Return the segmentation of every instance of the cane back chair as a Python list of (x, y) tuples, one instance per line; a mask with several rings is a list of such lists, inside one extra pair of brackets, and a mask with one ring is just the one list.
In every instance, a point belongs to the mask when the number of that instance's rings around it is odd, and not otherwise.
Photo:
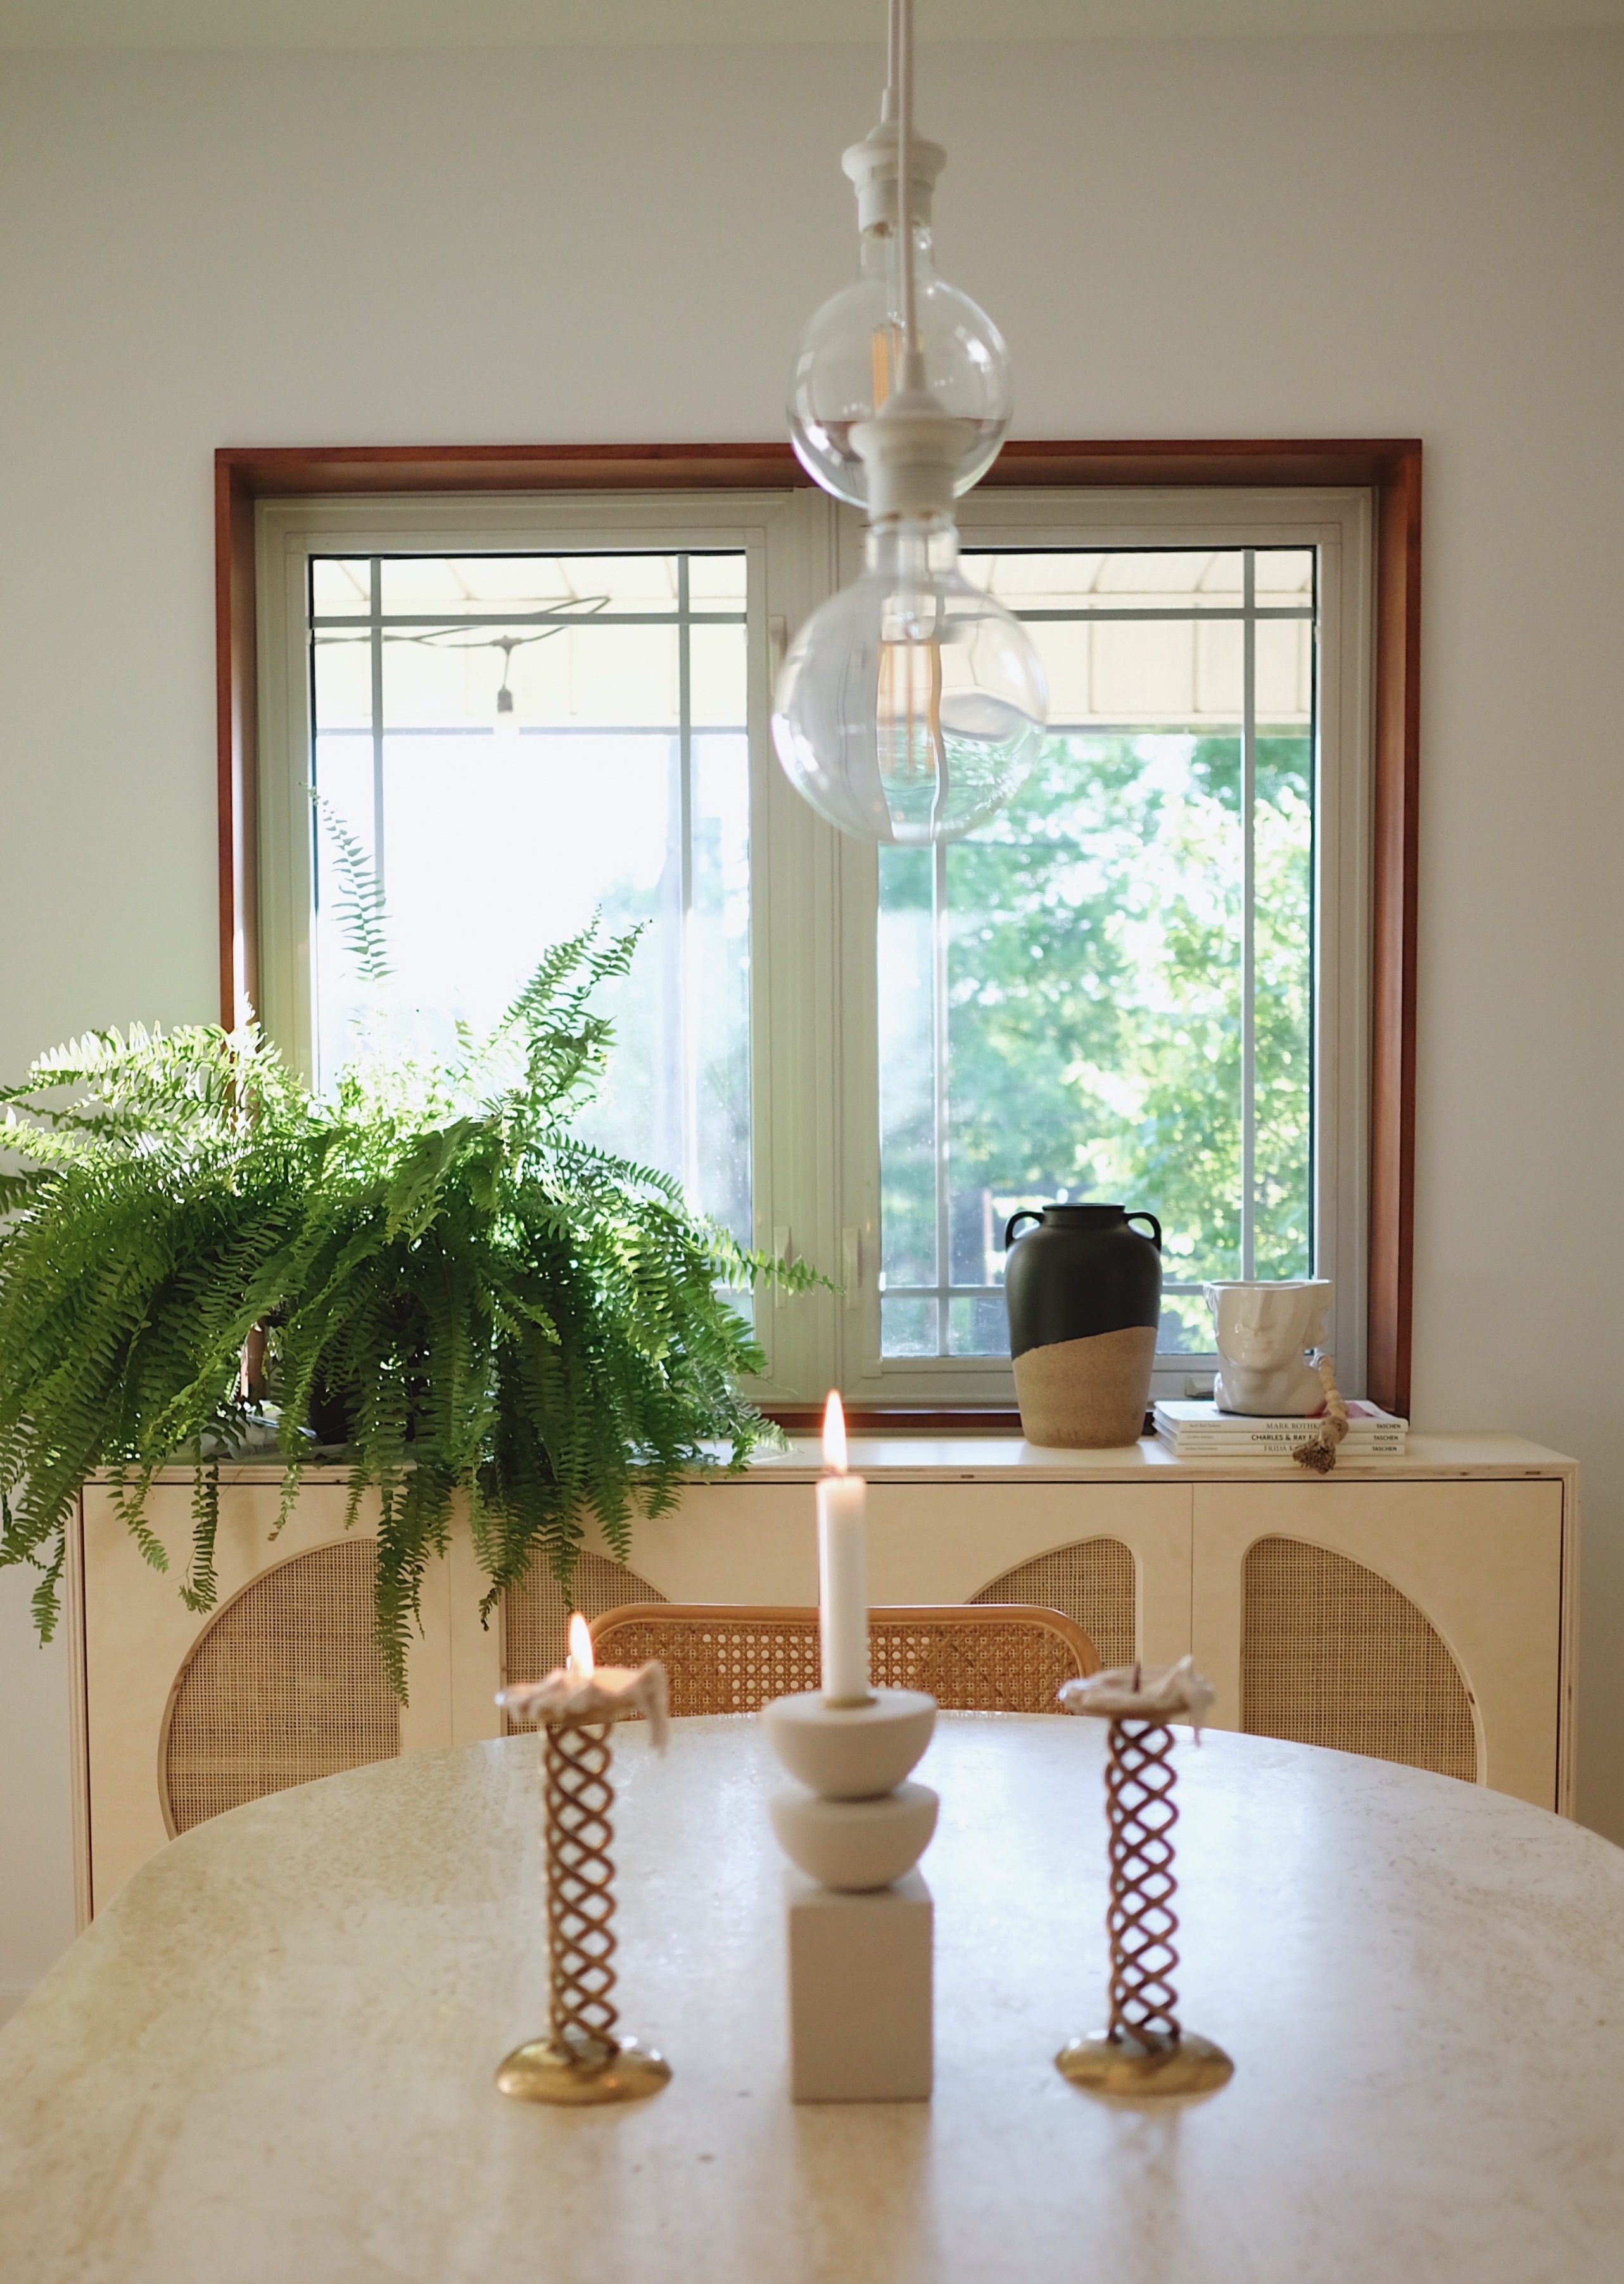
[[(1084, 1629), (1060, 1612), (1027, 1605), (882, 1606), (870, 1612), (871, 1678), (878, 1686), (925, 1690), (945, 1709), (1021, 1713), (1057, 1713), (1057, 1692), (1066, 1680), (1100, 1670), (1099, 1656)], [(820, 1686), (820, 1637), (817, 1608), (645, 1603), (612, 1607), (590, 1626), (598, 1662), (632, 1666), (656, 1658), (668, 1668), (673, 1715), (749, 1714), (777, 1697)]]

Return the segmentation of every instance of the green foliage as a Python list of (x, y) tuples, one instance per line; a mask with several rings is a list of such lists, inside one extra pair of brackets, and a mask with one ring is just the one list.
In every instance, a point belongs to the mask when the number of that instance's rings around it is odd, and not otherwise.
[[(690, 1212), (671, 1177), (586, 1146), (570, 1129), (605, 1071), (611, 1030), (589, 1003), (596, 986), (627, 972), (636, 935), (600, 944), (595, 928), (551, 950), (491, 1036), (433, 1066), (363, 1060), (346, 1071), (331, 1102), (313, 1096), (255, 1029), (99, 1032), (43, 1058), (1, 1099), (0, 1146), (25, 1162), (0, 1201), (0, 1560), (40, 1568), (35, 1606), (43, 1633), (54, 1623), (66, 1517), (91, 1471), (113, 1470), (124, 1518), (155, 1568), (168, 1561), (143, 1517), (152, 1474), (182, 1455), (195, 1469), (193, 1549), (181, 1591), (191, 1607), (212, 1605), (218, 1459), (246, 1429), (242, 1347), (255, 1326), (269, 1326), (270, 1393), (280, 1405), (285, 1514), (308, 1456), (312, 1408), (343, 1406), (352, 1518), (369, 1489), (380, 1496), (377, 1637), (398, 1690), (425, 1566), (445, 1545), (454, 1498), (466, 1496), (492, 1605), (540, 1556), (566, 1583), (589, 1516), (624, 1554), (635, 1516), (669, 1506), (684, 1473), (741, 1466), (771, 1429), (738, 1393), (738, 1378), (763, 1360), (722, 1292), (769, 1279), (799, 1290), (817, 1280), (808, 1266), (752, 1252)], [(358, 851), (348, 885), (358, 941), (381, 964), (378, 912)]]

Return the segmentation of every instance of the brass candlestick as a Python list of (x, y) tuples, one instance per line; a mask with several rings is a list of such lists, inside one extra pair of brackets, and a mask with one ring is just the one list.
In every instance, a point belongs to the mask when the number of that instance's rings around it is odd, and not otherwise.
[[(617, 2033), (619, 2016), (611, 1995), (616, 1983), (612, 1807), (613, 1710), (593, 1706), (601, 1717), (543, 1717), (542, 1762), (544, 1861), (550, 1977), (550, 2026), (547, 2037), (524, 2044), (505, 2057), (496, 2074), (497, 2089), (516, 2100), (570, 2106), (608, 2104), (643, 2099), (658, 2092), (670, 2080), (671, 2068), (658, 2053)], [(509, 1708), (521, 1717), (537, 1709), (520, 1692), (509, 1692)], [(660, 1716), (664, 1706), (664, 1675), (660, 1673)]]
[[(1221, 2048), (1180, 2026), (1173, 1974), (1177, 1966), (1174, 1828), (1177, 1820), (1172, 1729), (1157, 1713), (1200, 1719), (1212, 1693), (1186, 1660), (1148, 1684), (1139, 1666), (1066, 1685), (1060, 1696), (1069, 1710), (1097, 1712), (1110, 1717), (1105, 1778), (1111, 1877), (1107, 1926), (1111, 1952), (1110, 2014), (1105, 2032), (1070, 2042), (1055, 2059), (1067, 2081), (1090, 2091), (1121, 2097), (1195, 2095), (1216, 2091), (1233, 2075), (1233, 2064)], [(1134, 1717), (1128, 1708), (1143, 1703), (1146, 1717)]]

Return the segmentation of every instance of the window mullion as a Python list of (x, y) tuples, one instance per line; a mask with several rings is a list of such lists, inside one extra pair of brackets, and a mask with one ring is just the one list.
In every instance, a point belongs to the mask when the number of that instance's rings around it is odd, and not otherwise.
[(384, 739), (384, 698), (381, 558), (371, 558), (369, 590), (370, 602), (369, 630), (373, 831), (372, 872), (377, 895), (381, 907), (386, 891), (386, 840)]
[(1244, 550), (1243, 707), (1240, 801), (1243, 842), (1242, 861), (1240, 1276), (1249, 1280), (1255, 1275), (1256, 1114), (1255, 838), (1256, 755), (1255, 670), (1256, 667), (1255, 551)]
[(932, 916), (933, 1102), (936, 1265), (935, 1271), (938, 1354), (946, 1355), (949, 1348), (950, 1220), (949, 1202), (949, 934), (947, 845), (940, 841), (933, 844)]
[(698, 1034), (693, 1001), (698, 982), (693, 912), (693, 801), (690, 590), (690, 558), (684, 552), (677, 558), (678, 620), (679, 903), (676, 955), (682, 982), (678, 1001), (682, 1140), (684, 1188), (691, 1200), (699, 1197)]

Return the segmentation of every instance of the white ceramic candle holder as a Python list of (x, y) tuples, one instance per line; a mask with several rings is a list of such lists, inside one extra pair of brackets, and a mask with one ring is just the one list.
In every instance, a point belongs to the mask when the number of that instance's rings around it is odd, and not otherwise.
[(916, 1865), (934, 1832), (939, 1803), (931, 1788), (905, 1780), (930, 1742), (936, 1701), (922, 1693), (881, 1688), (864, 1704), (832, 1704), (814, 1692), (768, 1703), (761, 1715), (775, 1755), (798, 1783), (776, 1794), (769, 1805), (775, 1833), (796, 1869), (786, 1874), (792, 2094), (797, 2101), (928, 2100), (933, 2077), (932, 1991), (933, 1901)]

